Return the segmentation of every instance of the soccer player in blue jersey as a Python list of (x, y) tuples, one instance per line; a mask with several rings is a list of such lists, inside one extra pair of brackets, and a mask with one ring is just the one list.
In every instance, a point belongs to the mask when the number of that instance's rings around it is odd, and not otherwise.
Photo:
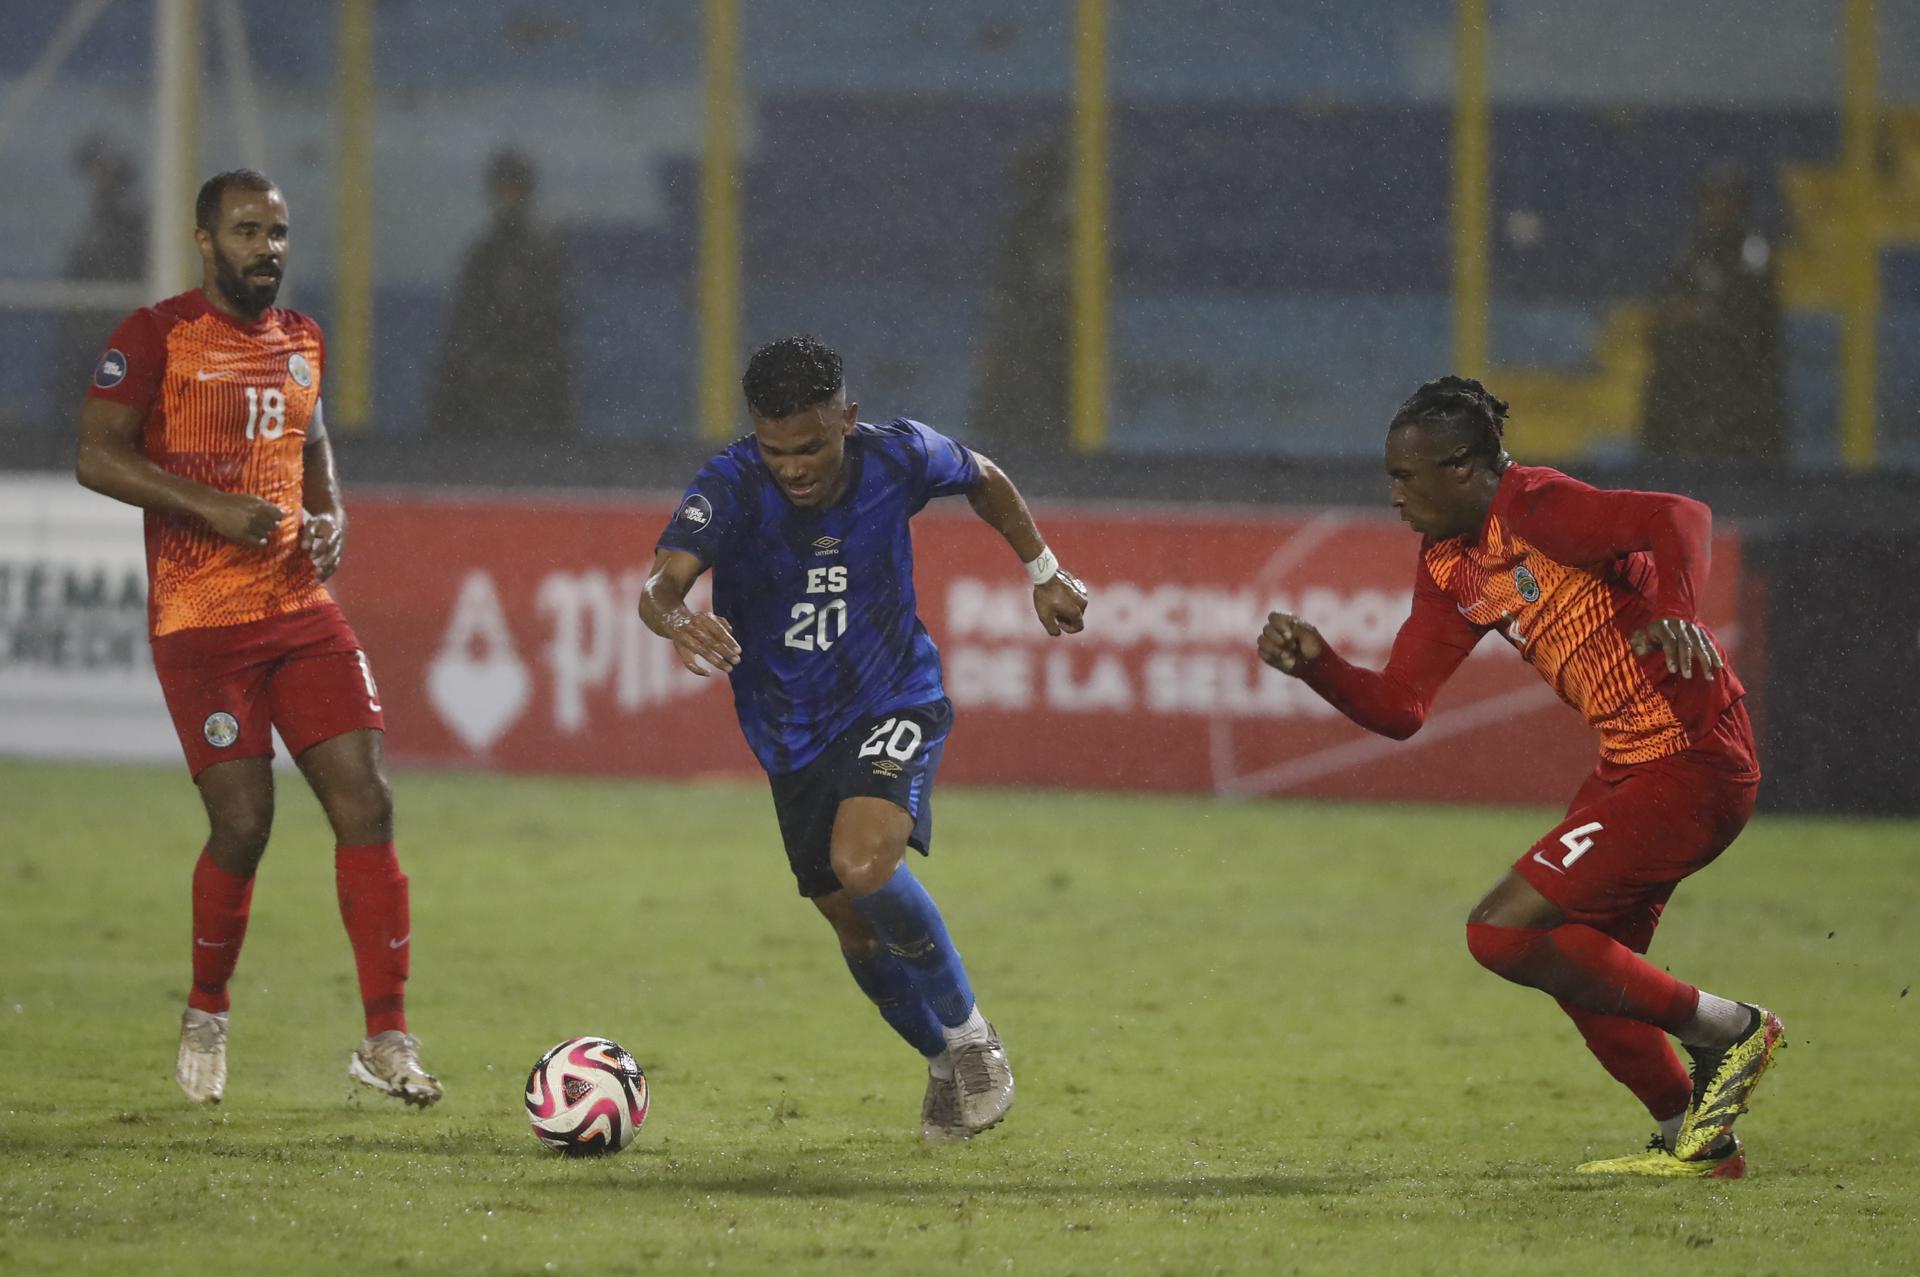
[[(770, 780), (777, 821), (798, 887), (834, 928), (852, 976), (892, 1028), (927, 1059), (929, 1079), (922, 1110), (923, 1139), (965, 1139), (998, 1123), (1014, 1101), (1014, 1080), (1001, 1039), (977, 1007), (964, 966), (934, 902), (905, 861), (905, 849), (931, 850), (931, 790), (954, 715), (943, 688), (939, 653), (916, 613), (910, 519), (935, 497), (965, 495), (977, 514), (1004, 537), (1026, 566), (1039, 623), (1054, 636), (1080, 632), (1088, 596), (1083, 585), (1058, 566), (1012, 481), (994, 463), (915, 421), (862, 424), (846, 396), (840, 356), (809, 336), (771, 342), (753, 354), (742, 382), (754, 429), (703, 467), (661, 537), (638, 610), (649, 628), (672, 642), (692, 673), (728, 672), (742, 731)], [(714, 570), (713, 612), (693, 613), (684, 602), (699, 575)]]

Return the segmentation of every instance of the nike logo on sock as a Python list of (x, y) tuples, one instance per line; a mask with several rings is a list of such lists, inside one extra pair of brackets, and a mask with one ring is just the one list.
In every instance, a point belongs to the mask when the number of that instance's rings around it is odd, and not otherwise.
[(408, 935), (404, 936), (397, 940), (389, 940), (388, 945), (391, 950), (396, 950), (408, 944), (410, 940), (410, 932)]

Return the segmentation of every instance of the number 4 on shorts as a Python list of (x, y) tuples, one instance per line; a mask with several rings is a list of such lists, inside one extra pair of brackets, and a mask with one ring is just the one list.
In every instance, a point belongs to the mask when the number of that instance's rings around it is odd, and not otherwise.
[(1542, 851), (1536, 850), (1531, 857), (1537, 862), (1557, 872), (1566, 872), (1594, 846), (1594, 839), (1588, 836), (1604, 830), (1601, 822), (1591, 822), (1562, 833), (1559, 840), (1566, 848), (1566, 853), (1557, 865), (1545, 856)]

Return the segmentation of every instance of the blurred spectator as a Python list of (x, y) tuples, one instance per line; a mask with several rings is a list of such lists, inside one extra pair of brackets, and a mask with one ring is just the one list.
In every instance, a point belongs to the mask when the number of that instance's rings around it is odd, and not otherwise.
[(991, 270), (985, 338), (967, 431), (969, 438), (1012, 440), (1062, 448), (1068, 436), (1070, 364), (1069, 337), (1071, 218), (1068, 156), (1059, 141), (1049, 138), (1022, 145), (1015, 153), (1007, 174), (1012, 196), (1009, 213), (1000, 227)]
[(1643, 403), (1642, 442), (1647, 455), (1663, 458), (1743, 459), (1778, 463), (1789, 449), (1778, 292), (1771, 245), (1751, 220), (1749, 185), (1741, 174), (1725, 169), (1710, 176), (1698, 194), (1698, 220), (1692, 241), (1657, 299), (1650, 348), (1651, 364)]
[[(88, 188), (87, 218), (68, 254), (63, 277), (82, 282), (139, 282), (144, 276), (146, 245), (146, 217), (138, 199), (137, 174), (130, 157), (105, 135), (95, 134), (83, 141), (73, 154), (73, 166)], [(124, 305), (63, 311), (56, 331), (51, 376), (50, 398), (55, 412), (67, 417), (76, 410), (105, 341), (125, 311)]]
[(572, 316), (567, 262), (558, 241), (534, 222), (535, 173), (530, 160), (514, 151), (500, 151), (491, 159), (486, 182), (493, 218), (485, 233), (467, 252), (448, 320), (434, 403), (433, 424), (441, 430), (465, 437), (524, 437), (570, 434), (573, 428)]

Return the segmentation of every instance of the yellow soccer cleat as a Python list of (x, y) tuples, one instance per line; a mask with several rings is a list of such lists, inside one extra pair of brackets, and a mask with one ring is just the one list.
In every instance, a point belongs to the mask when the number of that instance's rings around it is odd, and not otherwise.
[(1755, 1018), (1747, 1033), (1724, 1051), (1688, 1048), (1693, 1060), (1693, 1100), (1675, 1144), (1674, 1154), (1685, 1161), (1698, 1157), (1728, 1132), (1737, 1118), (1747, 1111), (1749, 1099), (1779, 1049), (1786, 1045), (1783, 1023), (1767, 1009), (1749, 1004)]
[(1737, 1136), (1726, 1136), (1724, 1152), (1684, 1162), (1667, 1149), (1660, 1135), (1655, 1134), (1643, 1152), (1626, 1156), (1588, 1162), (1576, 1167), (1577, 1173), (1650, 1177), (1728, 1179), (1744, 1178), (1746, 1168), (1743, 1148)]

